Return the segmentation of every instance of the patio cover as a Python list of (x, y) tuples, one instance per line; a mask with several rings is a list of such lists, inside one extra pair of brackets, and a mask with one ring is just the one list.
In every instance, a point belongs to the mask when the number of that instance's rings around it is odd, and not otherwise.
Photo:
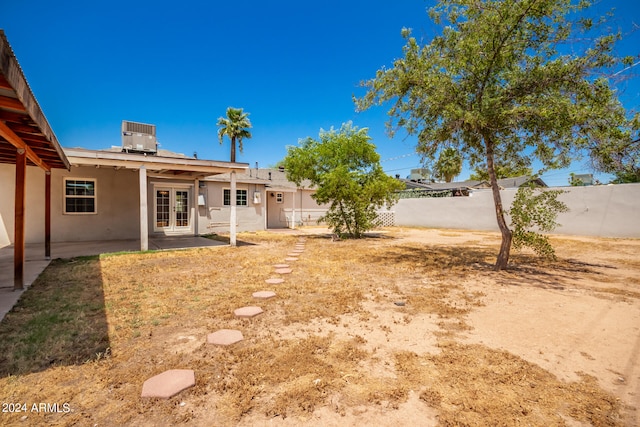
[(39, 167), (45, 171), (45, 255), (50, 257), (50, 228), (51, 168), (70, 168), (70, 164), (64, 153), (31, 90), (3, 30), (0, 30), (0, 162), (16, 165), (15, 196), (14, 274), (14, 289), (22, 289), (24, 272), (25, 204), (25, 182), (27, 165)]

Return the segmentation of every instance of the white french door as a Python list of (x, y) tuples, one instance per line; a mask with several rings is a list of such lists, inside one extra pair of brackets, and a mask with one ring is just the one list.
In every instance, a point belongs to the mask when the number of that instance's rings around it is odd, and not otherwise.
[(191, 227), (190, 214), (190, 188), (155, 187), (155, 214), (154, 231), (174, 232), (177, 233), (190, 231)]

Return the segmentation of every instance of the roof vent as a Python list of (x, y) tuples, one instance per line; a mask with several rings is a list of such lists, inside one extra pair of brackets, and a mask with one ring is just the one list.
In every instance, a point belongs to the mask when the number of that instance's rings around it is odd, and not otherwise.
[(126, 121), (122, 121), (122, 152), (129, 152), (151, 154), (157, 154), (156, 126), (148, 124)]

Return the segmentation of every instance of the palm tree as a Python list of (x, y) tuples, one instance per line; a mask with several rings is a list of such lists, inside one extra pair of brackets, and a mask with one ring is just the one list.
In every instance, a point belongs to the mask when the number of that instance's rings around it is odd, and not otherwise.
[(462, 167), (462, 159), (458, 151), (452, 147), (448, 147), (441, 152), (437, 161), (434, 167), (434, 171), (436, 176), (441, 179), (443, 178), (447, 182), (451, 182), (453, 178), (461, 173)]
[(249, 130), (253, 127), (248, 117), (249, 113), (244, 113), (242, 108), (238, 109), (229, 106), (226, 111), (226, 117), (219, 117), (216, 125), (221, 127), (218, 130), (218, 136), (220, 144), (222, 144), (224, 135), (227, 135), (231, 141), (231, 149), (230, 162), (236, 162), (236, 140), (238, 143), (239, 149), (242, 154), (243, 148), (242, 142), (244, 138), (250, 138), (253, 136)]

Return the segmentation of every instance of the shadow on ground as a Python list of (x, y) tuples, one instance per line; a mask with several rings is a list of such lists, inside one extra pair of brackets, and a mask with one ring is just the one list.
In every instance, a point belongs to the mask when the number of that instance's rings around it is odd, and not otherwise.
[(601, 269), (614, 269), (612, 266), (569, 259), (547, 260), (534, 255), (512, 252), (510, 259), (509, 267), (504, 271), (494, 272), (494, 264), (497, 254), (497, 250), (491, 247), (475, 246), (445, 246), (425, 245), (421, 246), (405, 245), (400, 245), (387, 248), (377, 256), (369, 257), (368, 262), (393, 263), (393, 264), (410, 262), (417, 267), (423, 267), (432, 271), (440, 269), (444, 273), (455, 271), (461, 274), (477, 273), (490, 275), (499, 285), (514, 286), (533, 286), (548, 289), (564, 289), (570, 281), (574, 280), (580, 275), (587, 274), (601, 276), (605, 274)]
[(102, 277), (99, 256), (54, 260), (23, 295), (19, 301), (0, 323), (0, 376), (4, 376), (40, 372), (52, 366), (63, 365), (78, 365), (108, 354), (110, 345), (109, 340)]

